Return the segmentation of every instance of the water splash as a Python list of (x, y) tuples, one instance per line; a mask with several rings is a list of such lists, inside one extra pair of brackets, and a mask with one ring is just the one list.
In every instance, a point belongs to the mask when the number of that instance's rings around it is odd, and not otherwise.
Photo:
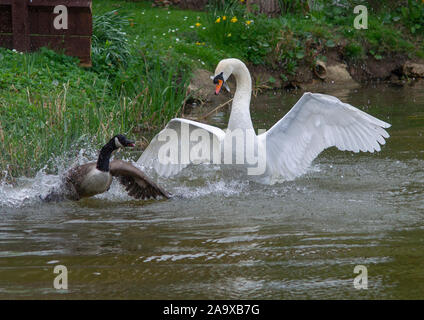
[[(50, 159), (45, 166), (38, 171), (34, 177), (26, 177), (24, 176), (14, 179), (12, 184), (6, 174), (0, 181), (0, 208), (8, 208), (6, 207), (16, 208), (35, 205), (41, 203), (41, 197), (46, 195), (51, 189), (60, 186), (61, 178), (68, 168), (91, 161), (95, 161), (97, 157), (97, 150), (90, 145), (91, 140), (83, 136), (69, 149), (71, 150), (59, 156), (55, 156)], [(75, 156), (75, 150), (79, 150)], [(47, 168), (55, 168), (53, 171)]]
[[(22, 177), (14, 179), (13, 183), (8, 182), (7, 176), (0, 180), (0, 208), (18, 208), (26, 206), (33, 206), (42, 203), (42, 199), (52, 190), (60, 187), (62, 177), (69, 168), (89, 162), (97, 160), (98, 150), (90, 146), (90, 139), (86, 139), (80, 138), (78, 142), (70, 149), (72, 150), (60, 156), (52, 157), (44, 167), (36, 173), (35, 177)], [(238, 194), (244, 190), (249, 186), (249, 182), (241, 177), (242, 173), (233, 170), (229, 171), (222, 170), (221, 166), (190, 166), (184, 170), (177, 176), (170, 179), (163, 178), (158, 176), (153, 172), (135, 163), (133, 163), (150, 176), (173, 195), (179, 198), (195, 198), (213, 194), (227, 197)], [(104, 201), (129, 201), (134, 200), (117, 181), (114, 180), (109, 191), (92, 198)], [(130, 159), (120, 156), (123, 160), (132, 162)], [(53, 173), (47, 168), (55, 168)], [(78, 150), (76, 154), (74, 150)]]
[(225, 181), (223, 178), (222, 180), (210, 182), (208, 180), (205, 185), (200, 187), (194, 188), (191, 186), (182, 186), (176, 187), (174, 195), (184, 198), (195, 198), (212, 194), (217, 195), (221, 195), (225, 197), (228, 197), (240, 194), (244, 190), (245, 190), (250, 183), (247, 181)]
[(13, 185), (6, 182), (4, 178), (0, 183), (0, 207), (19, 207), (31, 205), (41, 202), (40, 195), (48, 192), (48, 190), (59, 183), (60, 179), (58, 175), (52, 175), (45, 172), (45, 167), (38, 172), (34, 178), (19, 177)]

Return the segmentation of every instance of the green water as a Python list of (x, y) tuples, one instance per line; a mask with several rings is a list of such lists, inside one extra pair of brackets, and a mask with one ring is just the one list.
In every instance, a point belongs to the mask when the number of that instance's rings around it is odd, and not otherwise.
[[(81, 299), (89, 298), (164, 299), (365, 299), (424, 299), (424, 92), (418, 89), (406, 88), (369, 87), (355, 90), (328, 88), (319, 92), (331, 94), (393, 125), (389, 130), (391, 137), (379, 154), (356, 154), (329, 149), (315, 160), (310, 172), (297, 180), (272, 186), (265, 186), (230, 177), (214, 169), (189, 169), (178, 178), (159, 181), (178, 197), (167, 201), (137, 202), (123, 196), (119, 185), (114, 185), (110, 193), (77, 203), (42, 204), (34, 200), (40, 177), (23, 181), (17, 187), (0, 189), (0, 265), (0, 298), (48, 298)], [(256, 128), (269, 128), (286, 113), (302, 94), (298, 92), (280, 95), (266, 94), (253, 101), (252, 117)], [(53, 267), (64, 264), (68, 270), (68, 290), (53, 289)], [(368, 271), (368, 289), (354, 289), (353, 280), (357, 276), (353, 271), (356, 265), (365, 265)], [(211, 123), (225, 127), (229, 112), (223, 112), (210, 119)], [(17, 199), (20, 194), (19, 208), (6, 198)]]

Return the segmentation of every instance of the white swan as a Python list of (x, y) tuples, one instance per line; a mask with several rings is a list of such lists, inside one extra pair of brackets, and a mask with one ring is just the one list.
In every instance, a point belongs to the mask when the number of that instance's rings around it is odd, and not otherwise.
[[(159, 175), (168, 177), (178, 173), (189, 164), (202, 162), (210, 163), (217, 159), (222, 161), (227, 147), (233, 148), (229, 151), (235, 156), (235, 144), (244, 145), (241, 149), (244, 154), (236, 163), (241, 163), (248, 167), (248, 159), (249, 144), (253, 145), (254, 155), (264, 156), (265, 166), (264, 170), (260, 175), (260, 182), (267, 183), (284, 180), (291, 180), (306, 172), (311, 163), (324, 149), (334, 146), (341, 150), (370, 152), (379, 151), (389, 135), (383, 128), (388, 128), (390, 125), (332, 96), (321, 94), (305, 93), (287, 114), (268, 131), (258, 135), (254, 134), (249, 108), (251, 96), (251, 77), (246, 65), (238, 59), (224, 59), (218, 64), (213, 81), (216, 85), (217, 95), (232, 73), (235, 77), (237, 86), (233, 101), (227, 132), (216, 127), (185, 119), (172, 119), (167, 125), (152, 141), (137, 162), (146, 167), (153, 167)], [(237, 130), (249, 137), (242, 143), (234, 140), (234, 134)], [(205, 152), (200, 150), (211, 150)]]

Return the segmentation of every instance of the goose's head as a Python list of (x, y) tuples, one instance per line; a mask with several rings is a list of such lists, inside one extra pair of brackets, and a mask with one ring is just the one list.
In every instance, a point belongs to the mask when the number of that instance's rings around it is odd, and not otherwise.
[(114, 145), (116, 150), (117, 149), (127, 147), (133, 147), (135, 146), (135, 142), (131, 140), (127, 139), (127, 137), (121, 134), (117, 134), (119, 135), (115, 135), (111, 140), (111, 141)]
[(215, 71), (215, 75), (211, 77), (211, 78), (216, 86), (215, 94), (218, 95), (220, 92), (222, 87), (223, 87), (229, 92), (231, 91), (230, 90), (226, 82), (227, 80), (231, 75), (233, 73), (234, 63), (236, 59), (223, 59), (225, 60), (221, 60), (217, 66)]

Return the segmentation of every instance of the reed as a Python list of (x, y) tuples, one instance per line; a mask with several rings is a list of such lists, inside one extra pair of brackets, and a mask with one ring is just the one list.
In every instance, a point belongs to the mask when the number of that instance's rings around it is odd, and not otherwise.
[[(5, 49), (0, 49), (0, 54), (8, 58), (9, 63), (2, 65), (2, 72), (17, 81), (1, 81), (0, 91), (0, 175), (10, 177), (24, 175), (32, 175), (46, 165), (48, 170), (54, 170), (50, 160), (56, 156), (68, 152), (72, 148), (79, 149), (77, 142), (82, 135), (88, 138), (93, 146), (100, 146), (106, 138), (116, 133), (122, 133), (138, 137), (160, 127), (171, 118), (176, 116), (185, 102), (189, 73), (183, 72), (177, 60), (163, 61), (158, 57), (139, 56), (128, 62), (128, 69), (122, 69), (116, 74), (103, 78), (95, 72), (81, 69), (73, 59), (44, 50), (38, 53), (21, 55)], [(66, 71), (61, 69), (66, 64)]]

